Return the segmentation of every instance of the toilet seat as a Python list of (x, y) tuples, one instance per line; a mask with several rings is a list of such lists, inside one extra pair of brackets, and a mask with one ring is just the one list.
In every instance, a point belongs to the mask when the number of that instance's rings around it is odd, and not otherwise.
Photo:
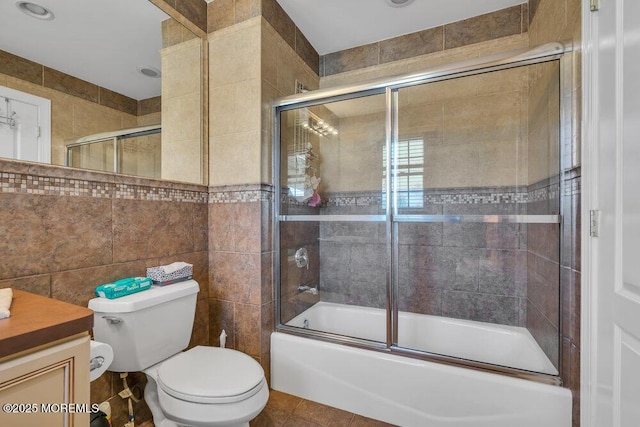
[(257, 361), (245, 354), (235, 350), (213, 347), (197, 346), (162, 363), (157, 372), (157, 383), (162, 390), (172, 397), (189, 402), (211, 404), (231, 403), (246, 400), (260, 391), (264, 385), (264, 371)]

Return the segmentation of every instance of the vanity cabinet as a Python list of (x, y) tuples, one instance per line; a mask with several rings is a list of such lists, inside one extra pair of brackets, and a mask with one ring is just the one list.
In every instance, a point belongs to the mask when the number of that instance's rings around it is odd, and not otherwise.
[(0, 425), (21, 427), (42, 426), (53, 427), (76, 426), (87, 426), (89, 422), (89, 413), (91, 409), (89, 404), (89, 335), (85, 335), (59, 341), (0, 363), (0, 401), (3, 406), (0, 413)]
[(90, 414), (89, 359), (90, 345), (89, 331), (93, 324), (93, 312), (87, 308), (20, 291), (15, 291), (10, 318), (0, 320), (0, 410), (0, 426), (15, 427), (84, 427), (89, 425)]

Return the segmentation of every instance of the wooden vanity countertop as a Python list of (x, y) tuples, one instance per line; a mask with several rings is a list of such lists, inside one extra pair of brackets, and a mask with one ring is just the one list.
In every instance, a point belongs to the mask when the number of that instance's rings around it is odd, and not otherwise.
[(11, 316), (0, 320), (0, 358), (68, 337), (80, 333), (90, 331), (93, 326), (93, 311), (87, 308), (27, 292), (13, 289), (13, 300), (10, 308)]

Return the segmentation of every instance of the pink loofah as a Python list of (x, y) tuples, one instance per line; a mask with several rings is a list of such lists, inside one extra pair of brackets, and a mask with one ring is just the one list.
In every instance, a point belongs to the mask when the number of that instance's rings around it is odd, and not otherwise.
[(321, 199), (317, 189), (315, 189), (312, 196), (309, 201), (308, 204), (308, 206), (315, 207), (319, 206), (321, 202)]

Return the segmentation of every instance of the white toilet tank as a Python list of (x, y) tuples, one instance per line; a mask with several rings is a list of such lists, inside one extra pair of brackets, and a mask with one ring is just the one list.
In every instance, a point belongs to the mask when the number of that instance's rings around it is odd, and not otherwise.
[(108, 370), (116, 372), (126, 372), (141, 371), (184, 350), (189, 344), (194, 320), (197, 296), (200, 287), (196, 281), (191, 280), (160, 287), (154, 286), (148, 290), (115, 299), (95, 298), (89, 301), (88, 307), (94, 311), (94, 323), (93, 332), (95, 340), (107, 343), (114, 349), (114, 360)]

